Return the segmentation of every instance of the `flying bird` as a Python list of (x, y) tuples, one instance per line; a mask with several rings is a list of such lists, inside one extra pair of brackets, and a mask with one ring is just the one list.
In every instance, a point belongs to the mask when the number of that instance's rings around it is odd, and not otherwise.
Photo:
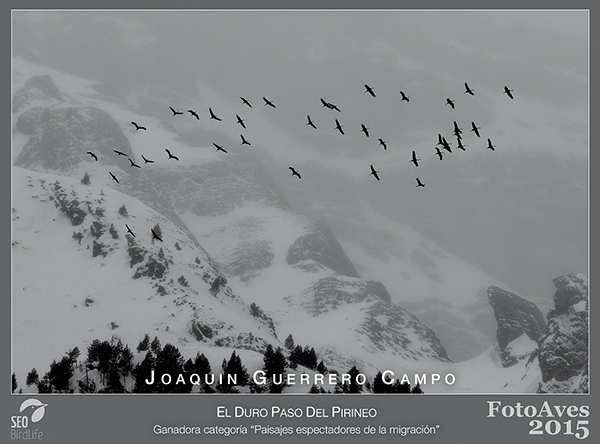
[(146, 164), (149, 163), (154, 163), (154, 161), (152, 160), (150, 160), (146, 158), (143, 155), (141, 156)]
[(443, 146), (444, 144), (442, 135), (438, 133), (438, 143), (435, 145), (438, 145)]
[(443, 138), (442, 136), (442, 147), (446, 150), (451, 153), (452, 152), (450, 146), (449, 141), (448, 143), (444, 136)]
[(416, 155), (416, 153), (413, 149), (412, 154), (412, 160), (411, 158), (410, 162), (414, 163), (415, 166), (418, 167), (418, 161), (422, 159), (418, 159)]
[(342, 128), (344, 127), (339, 123), (340, 122), (336, 119), (335, 118), (336, 126), (335, 128), (343, 135), (345, 134)]
[(492, 143), (491, 139), (488, 138), (487, 141), (488, 141), (488, 145), (486, 149), (492, 149), (490, 150), (495, 151), (495, 145), (492, 145)]
[(264, 106), (270, 106), (274, 108), (276, 108), (276, 107), (273, 103), (273, 102), (264, 97), (263, 98), (263, 99), (265, 102)]
[(421, 181), (418, 177), (416, 178), (417, 182), (417, 187), (425, 187), (425, 184), (421, 182)]
[(474, 95), (474, 90), (470, 88), (466, 82), (465, 83), (465, 89), (464, 94), (467, 94)]
[(387, 150), (387, 146), (385, 141), (383, 139), (379, 138), (378, 140), (380, 145), (382, 146), (384, 150)]
[(175, 159), (173, 160), (179, 161), (179, 158), (171, 153), (169, 149), (165, 149), (165, 151), (166, 151), (168, 155), (168, 159)]
[(251, 145), (251, 143), (250, 143), (246, 140), (242, 134), (240, 134), (240, 136), (242, 140), (241, 144), (244, 145)]
[(93, 152), (89, 151), (86, 153), (91, 156), (91, 157), (97, 161), (98, 161), (98, 158)]
[(130, 228), (127, 224), (125, 224), (128, 232), (134, 237), (136, 237), (132, 230)]
[(378, 174), (380, 172), (376, 170), (375, 169), (373, 165), (370, 165), (371, 173), (368, 175), (373, 175), (379, 182), (380, 178)]
[(136, 131), (141, 129), (142, 130), (146, 130), (146, 127), (141, 126), (136, 123), (137, 122), (132, 121), (131, 124), (132, 124), (136, 127)]
[(472, 129), (469, 131), (473, 131), (478, 136), (476, 137), (480, 137), (480, 134), (478, 130), (482, 128), (481, 127), (477, 127), (475, 123), (473, 121), (472, 123)]
[(214, 114), (214, 113), (211, 108), (209, 108), (210, 118), (211, 119), (219, 121), (221, 121), (221, 118), (220, 118)]
[(376, 97), (375, 92), (374, 94), (373, 88), (366, 84), (365, 85), (366, 91), (365, 92), (369, 93), (372, 97)]
[(116, 177), (113, 173), (109, 171), (109, 173), (113, 180), (114, 181), (117, 183), (120, 183)]
[(162, 238), (159, 236), (158, 236), (156, 232), (151, 228), (152, 236), (152, 240), (156, 239), (162, 242), (163, 242)]
[(401, 101), (405, 101), (409, 102), (409, 97), (405, 95), (406, 94), (402, 91), (399, 91), (402, 97)]
[(169, 107), (173, 114), (173, 117), (177, 115), (183, 115), (183, 112), (176, 111), (173, 107), (169, 106)]
[(127, 154), (117, 150), (112, 150), (120, 156), (124, 156), (127, 157)]
[(436, 155), (439, 156), (440, 162), (443, 158), (443, 154), (438, 147), (435, 148), (436, 152)]
[(456, 121), (454, 121), (454, 132), (453, 130), (454, 135), (458, 137), (462, 132), (462, 128), (459, 128), (459, 127)]
[(188, 111), (190, 114), (190, 115), (194, 117), (198, 120), (200, 120), (199, 115), (193, 110), (189, 109)]
[(292, 173), (291, 176), (296, 176), (300, 179), (301, 179), (301, 175), (292, 167), (289, 167), (289, 169), (290, 169)]
[(240, 97), (240, 98), (244, 104), (248, 105), (247, 106), (252, 108), (252, 106), (248, 100), (243, 97)]
[(446, 104), (450, 105), (452, 109), (455, 109), (455, 102), (449, 98), (446, 99)]
[(130, 162), (131, 163), (130, 168), (132, 167), (141, 168), (140, 166), (135, 163), (129, 158), (128, 159)]
[(238, 115), (236, 113), (237, 123), (239, 123), (245, 130), (246, 128), (246, 127), (244, 123), (244, 119), (243, 119)]
[(367, 127), (363, 124), (361, 124), (361, 130), (368, 138), (369, 136), (368, 127)]
[(218, 152), (219, 151), (223, 151), (221, 152), (227, 153), (227, 151), (221, 146), (215, 143), (212, 144), (216, 147), (216, 151)]
[(311, 119), (309, 115), (307, 115), (307, 117), (308, 121), (307, 126), (311, 126), (312, 127), (315, 129), (317, 129), (317, 128)]
[(320, 99), (323, 105), (321, 106), (327, 108), (336, 110), (336, 111), (340, 112), (340, 109), (335, 105), (329, 102), (327, 102), (322, 98)]
[(459, 138), (457, 138), (457, 148), (462, 150), (465, 151), (466, 151), (465, 145), (462, 144), (462, 140)]
[(514, 98), (511, 92), (514, 90), (510, 90), (507, 86), (504, 86), (504, 91), (503, 93), (507, 94), (510, 99), (514, 99)]

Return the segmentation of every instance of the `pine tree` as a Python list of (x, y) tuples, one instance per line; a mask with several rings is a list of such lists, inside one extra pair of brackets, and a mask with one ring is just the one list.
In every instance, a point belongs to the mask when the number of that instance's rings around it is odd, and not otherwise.
[(348, 385), (346, 393), (350, 393), (354, 394), (363, 392), (362, 391), (362, 385), (357, 382), (357, 377), (360, 373), (356, 366), (354, 366), (348, 371), (348, 375), (350, 375), (350, 384), (346, 383), (345, 385)]
[(36, 386), (39, 381), (39, 376), (37, 371), (35, 368), (31, 368), (33, 369), (28, 373), (26, 381), (26, 385), (28, 386), (36, 384)]
[(383, 381), (382, 373), (383, 372), (379, 371), (374, 378), (373, 383), (373, 393), (390, 393), (391, 389), (391, 385), (387, 384)]
[(158, 355), (159, 352), (160, 354), (161, 346), (160, 342), (157, 336), (155, 336), (155, 337), (151, 343), (150, 346), (150, 350), (157, 355)]
[(128, 217), (128, 213), (126, 208), (124, 204), (119, 208), (118, 213), (125, 217)]
[(146, 333), (144, 336), (143, 340), (140, 341), (136, 349), (138, 353), (139, 352), (148, 351), (149, 349), (150, 343), (150, 339), (148, 334)]
[(409, 392), (412, 394), (420, 394), (424, 393), (420, 387), (420, 385), (418, 382), (414, 388)]
[(157, 382), (152, 386), (148, 385), (145, 381), (150, 378), (151, 372), (155, 367), (155, 363), (156, 361), (151, 351), (147, 351), (145, 357), (135, 368), (132, 373), (135, 379), (135, 385), (133, 391), (137, 393), (147, 393), (154, 392), (158, 391), (155, 386)]
[(90, 177), (88, 173), (86, 172), (84, 176), (81, 180), (81, 184), (86, 185), (90, 185)]
[[(165, 374), (178, 375), (183, 373), (184, 360), (178, 348), (169, 343), (168, 343), (157, 353), (155, 368), (155, 374), (161, 375)], [(170, 384), (159, 384), (158, 391), (168, 393), (185, 393), (191, 391), (192, 386), (188, 379), (185, 384), (176, 384), (176, 376), (173, 376), (173, 379)]]
[(318, 365), (317, 367), (317, 371), (322, 374), (324, 375), (327, 374), (328, 370), (326, 366), (324, 364), (323, 360), (321, 360)]
[(295, 344), (291, 332), (286, 339), (284, 343), (285, 348), (291, 351), (295, 348)]
[(18, 385), (16, 375), (17, 374), (13, 372), (12, 375), (12, 394), (17, 389)]
[[(220, 388), (223, 393), (233, 393), (232, 389), (232, 385), (245, 386), (250, 379), (247, 369), (243, 365), (240, 357), (234, 351), (230, 357), (229, 361), (223, 360), (222, 368), (223, 372), (223, 382)], [(229, 375), (235, 375), (235, 384), (230, 384), (229, 379)]]
[(280, 347), (278, 347), (274, 352), (272, 345), (269, 343), (265, 352), (263, 360), (264, 360), (264, 366), (265, 376), (271, 379), (269, 386), (270, 393), (281, 393), (286, 385), (282, 384), (276, 384), (272, 381), (273, 375), (283, 375), (287, 365), (287, 361)]

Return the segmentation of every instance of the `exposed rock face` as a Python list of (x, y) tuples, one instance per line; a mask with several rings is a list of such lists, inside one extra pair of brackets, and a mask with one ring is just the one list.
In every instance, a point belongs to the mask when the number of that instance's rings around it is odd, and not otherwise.
[(103, 163), (115, 163), (117, 155), (113, 150), (121, 151), (133, 158), (130, 143), (116, 122), (104, 111), (95, 107), (59, 106), (53, 107), (35, 107), (26, 111), (18, 118), (17, 127), (22, 133), (30, 136), (14, 164), (21, 167), (46, 172), (50, 171), (67, 174), (78, 166), (87, 151), (94, 151), (99, 157), (103, 156)]
[(521, 297), (497, 287), (488, 287), (488, 299), (494, 311), (498, 326), (497, 339), (501, 352), (502, 362), (504, 367), (512, 366), (520, 359), (529, 355), (532, 347), (515, 346), (512, 342), (518, 340), (522, 345), (524, 341), (523, 334), (536, 343), (546, 331), (546, 327), (542, 313), (537, 306)]
[(538, 391), (542, 393), (551, 392), (588, 392), (588, 368), (589, 364), (588, 355), (588, 281), (586, 276), (579, 274), (573, 273), (556, 278), (553, 282), (557, 289), (554, 296), (555, 308), (548, 313), (548, 332), (540, 338), (539, 359), (543, 382)]
[(321, 221), (314, 221), (308, 233), (298, 238), (289, 248), (286, 260), (289, 265), (294, 265), (305, 260), (311, 260), (316, 262), (341, 274), (352, 277), (359, 277), (357, 271), (326, 223)]
[(34, 76), (27, 80), (23, 88), (22, 88), (14, 94), (12, 110), (16, 113), (33, 101), (51, 103), (51, 102), (62, 101), (62, 95), (54, 83), (49, 75), (42, 75), (38, 76)]

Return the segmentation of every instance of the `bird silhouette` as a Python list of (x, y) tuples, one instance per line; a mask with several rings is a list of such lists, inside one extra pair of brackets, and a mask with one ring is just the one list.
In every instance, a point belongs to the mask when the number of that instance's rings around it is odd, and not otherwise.
[(382, 146), (384, 150), (387, 150), (387, 146), (385, 141), (383, 139), (379, 138), (378, 140), (380, 145)]
[(291, 176), (296, 176), (300, 179), (301, 179), (301, 175), (292, 167), (289, 167), (289, 168), (291, 171), (292, 172)]
[(475, 133), (478, 138), (479, 136), (480, 138), (480, 134), (478, 130), (482, 128), (481, 127), (477, 127), (475, 123), (473, 121), (472, 124), (472, 129), (470, 131), (476, 132)]
[(243, 119), (238, 115), (236, 113), (237, 123), (239, 123), (245, 130), (246, 128), (246, 127), (244, 123), (244, 119)]
[(241, 144), (244, 145), (251, 145), (251, 143), (250, 143), (246, 140), (242, 134), (240, 134), (240, 136), (242, 140)]
[(168, 159), (175, 159), (173, 160), (179, 161), (179, 158), (171, 153), (169, 149), (165, 149), (165, 151), (166, 151), (168, 155)]
[(136, 127), (136, 131), (141, 130), (146, 130), (146, 127), (141, 126), (136, 123), (137, 122), (132, 121), (131, 124), (132, 124)]
[(189, 109), (188, 111), (191, 115), (191, 116), (195, 117), (198, 120), (200, 120), (199, 115), (193, 110)]
[(438, 147), (435, 148), (436, 152), (436, 155), (439, 156), (440, 162), (443, 158), (443, 154)]
[(335, 128), (343, 135), (345, 134), (342, 128), (344, 127), (339, 123), (340, 122), (336, 119), (335, 118), (336, 126)]
[(252, 106), (248, 100), (243, 97), (240, 97), (240, 98), (243, 102), (243, 103), (247, 105), (247, 106), (252, 108)]
[(127, 154), (123, 152), (117, 150), (113, 150), (114, 152), (120, 156), (124, 156), (127, 157)]
[(113, 173), (109, 171), (109, 173), (113, 180), (114, 181), (117, 183), (120, 183), (116, 177)]
[(459, 127), (456, 121), (453, 122), (454, 126), (454, 132), (453, 130), (454, 135), (458, 137), (462, 132), (462, 128), (459, 128)]
[(412, 154), (412, 160), (411, 158), (410, 162), (414, 163), (415, 166), (418, 167), (418, 161), (422, 159), (418, 159), (415, 151), (413, 149)]
[(169, 106), (169, 107), (173, 114), (173, 118), (174, 117), (177, 115), (183, 115), (183, 112), (176, 111), (173, 107)]
[(127, 224), (125, 224), (128, 232), (135, 238), (136, 237), (132, 230), (130, 228)]
[(492, 149), (490, 150), (495, 151), (495, 145), (492, 145), (492, 143), (491, 139), (488, 138), (487, 141), (488, 141), (488, 145), (486, 149)]
[(417, 187), (425, 187), (425, 184), (421, 182), (421, 181), (418, 177), (416, 178), (417, 182)]
[(435, 145), (438, 145), (443, 146), (444, 144), (442, 135), (439, 132), (438, 134), (438, 143)]
[(510, 90), (507, 86), (504, 86), (504, 91), (503, 93), (507, 94), (510, 99), (514, 99), (513, 94), (512, 96), (512, 91), (514, 90)]
[(451, 153), (452, 152), (450, 146), (449, 141), (448, 143), (444, 136), (443, 138), (442, 136), (442, 147), (447, 151)]
[(368, 175), (372, 175), (376, 178), (379, 182), (380, 178), (378, 174), (380, 172), (376, 170), (375, 169), (373, 165), (370, 165), (371, 173)]
[(31, 411), (30, 419), (32, 423), (35, 423), (41, 421), (45, 414), (45, 408), (49, 404), (45, 404), (36, 399), (31, 398), (24, 401), (23, 402), (20, 407), (20, 412), (23, 413), (23, 416), (28, 416)]
[(141, 156), (146, 164), (149, 163), (154, 163), (154, 161), (152, 160), (150, 160), (144, 157), (144, 155)]
[(311, 126), (312, 127), (315, 129), (317, 129), (317, 128), (311, 119), (309, 115), (307, 115), (307, 117), (308, 121), (307, 126)]
[(466, 81), (465, 84), (465, 89), (464, 94), (467, 94), (474, 95), (474, 90), (469, 87)]
[(361, 131), (367, 136), (365, 137), (369, 137), (368, 127), (367, 127), (363, 124), (361, 124)]
[(401, 101), (405, 101), (409, 102), (409, 97), (405, 95), (406, 94), (402, 91), (400, 91), (400, 93), (402, 97)]
[(462, 150), (465, 151), (466, 151), (465, 145), (463, 145), (462, 140), (459, 138), (457, 138), (457, 148)]
[(98, 161), (98, 158), (93, 152), (89, 151), (86, 153), (91, 156), (91, 157), (97, 161)]
[(211, 119), (219, 121), (223, 120), (222, 119), (215, 115), (211, 108), (209, 108), (210, 118)]
[(273, 102), (264, 97), (263, 98), (264, 102), (265, 102), (264, 106), (270, 106), (274, 108), (276, 108), (276, 107), (273, 103)]
[(327, 102), (323, 99), (322, 98), (320, 99), (323, 105), (322, 107), (326, 107), (326, 108), (335, 110), (339, 112), (341, 112), (339, 108), (335, 105), (329, 102)]
[(216, 147), (216, 151), (218, 152), (219, 151), (223, 151), (221, 152), (227, 153), (227, 151), (221, 146), (215, 143), (212, 144)]
[(151, 228), (152, 236), (152, 240), (156, 239), (160, 241), (161, 242), (163, 242), (162, 238)]
[(452, 109), (455, 109), (455, 102), (449, 98), (446, 99), (446, 104), (450, 105)]
[(365, 92), (369, 93), (372, 97), (376, 97), (375, 92), (374, 94), (373, 88), (366, 84), (365, 85), (366, 91)]
[(129, 160), (131, 164), (130, 167), (130, 168), (132, 167), (141, 168), (140, 166), (135, 163), (130, 158), (127, 160)]

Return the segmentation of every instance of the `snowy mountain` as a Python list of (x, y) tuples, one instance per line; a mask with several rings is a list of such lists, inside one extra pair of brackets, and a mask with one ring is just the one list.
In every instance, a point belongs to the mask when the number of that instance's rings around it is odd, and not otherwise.
[[(301, 214), (288, 202), (266, 163), (245, 152), (216, 153), (211, 144), (195, 140), (206, 124), (186, 116), (172, 116), (168, 108), (170, 99), (183, 99), (165, 90), (149, 114), (142, 114), (113, 96), (101, 85), (15, 59), (13, 75), (13, 370), (22, 376), (34, 366), (40, 370), (74, 345), (84, 350), (93, 339), (107, 340), (115, 336), (132, 348), (146, 333), (178, 346), (187, 358), (203, 352), (216, 367), (236, 349), (251, 371), (261, 367), (266, 345), (281, 346), (290, 333), (297, 344), (310, 345), (330, 369), (345, 373), (354, 364), (371, 378), (379, 370), (391, 369), (397, 373), (455, 373), (456, 385), (423, 387), (425, 391), (475, 392), (536, 391), (540, 372), (521, 359), (508, 369), (493, 346), (496, 334), (492, 311), (484, 296), (489, 285), (503, 286), (497, 280), (445, 250), (421, 234), (384, 216), (366, 199), (360, 212), (333, 198), (322, 220)], [(340, 242), (328, 223), (333, 214), (342, 221), (345, 241)], [(208, 133), (229, 140), (227, 131)], [(166, 148), (178, 156), (180, 161), (167, 158)], [(454, 355), (473, 359), (454, 364)], [(151, 229), (159, 230), (162, 241), (153, 238)], [(148, 127), (137, 132), (132, 121)], [(493, 369), (494, 381), (485, 378)]]

